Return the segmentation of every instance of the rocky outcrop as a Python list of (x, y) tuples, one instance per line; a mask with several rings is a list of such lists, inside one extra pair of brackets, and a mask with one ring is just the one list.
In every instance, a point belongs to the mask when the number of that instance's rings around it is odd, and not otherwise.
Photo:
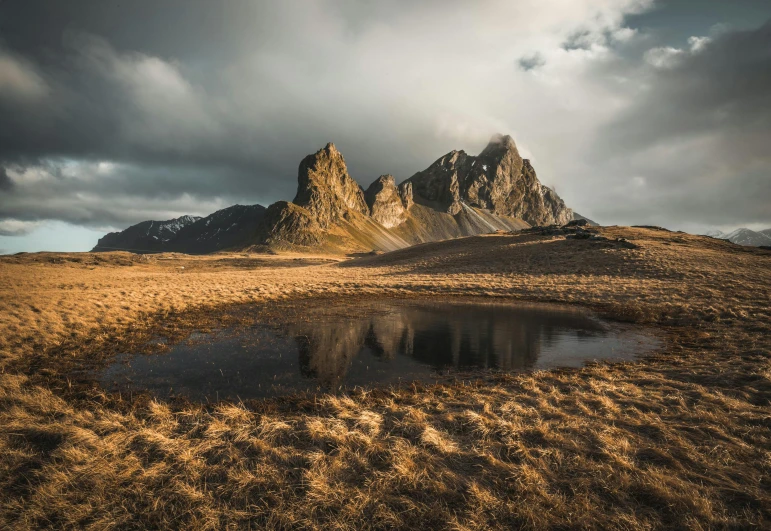
[(313, 213), (308, 210), (293, 203), (280, 201), (273, 204), (268, 208), (264, 217), (258, 228), (256, 236), (256, 242), (262, 244), (310, 246), (315, 246), (322, 243), (323, 230)]
[(532, 225), (564, 224), (572, 218), (572, 213), (555, 192), (540, 183), (529, 160), (521, 158), (514, 142), (510, 136), (495, 135), (479, 156), (471, 156), (462, 151), (453, 151), (437, 160), (427, 169), (412, 176), (408, 181), (412, 183), (415, 195), (453, 215), (461, 212), (464, 204), (488, 210), (494, 213), (522, 219)]
[(346, 218), (346, 214), (351, 210), (368, 216), (369, 210), (365, 201), (363, 191), (357, 182), (350, 177), (343, 157), (332, 143), (328, 143), (324, 148), (304, 158), (300, 165), (298, 173), (298, 190), (293, 202), (309, 211), (316, 219), (322, 228), (328, 228), (336, 222)]
[(370, 211), (371, 218), (387, 228), (392, 228), (402, 223), (405, 219), (405, 213), (412, 201), (411, 187), (405, 187), (405, 194), (409, 193), (407, 202), (402, 198), (401, 191), (397, 186), (393, 175), (383, 175), (372, 183), (365, 193), (365, 199)]
[(590, 219), (585, 217), (578, 213), (574, 211), (573, 210), (572, 216), (572, 220), (585, 220), (589, 226), (598, 226), (600, 225), (596, 222)]

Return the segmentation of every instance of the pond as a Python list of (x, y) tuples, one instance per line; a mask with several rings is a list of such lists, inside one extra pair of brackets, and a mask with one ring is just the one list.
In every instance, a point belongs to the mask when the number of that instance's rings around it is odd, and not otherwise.
[(318, 307), (282, 322), (219, 330), (209, 333), (194, 333), (188, 340), (170, 346), (167, 353), (149, 355), (125, 353), (118, 356), (98, 377), (103, 386), (114, 391), (148, 391), (163, 397), (182, 395), (190, 399), (207, 401), (248, 399), (306, 392), (336, 391), (356, 387), (398, 386), (415, 381), (426, 383), (473, 377), (492, 371), (516, 372), (563, 367), (580, 367), (588, 361), (628, 361), (659, 348), (661, 342), (650, 333), (634, 327), (606, 322), (583, 310), (555, 305), (394, 301), (360, 303), (346, 308)]

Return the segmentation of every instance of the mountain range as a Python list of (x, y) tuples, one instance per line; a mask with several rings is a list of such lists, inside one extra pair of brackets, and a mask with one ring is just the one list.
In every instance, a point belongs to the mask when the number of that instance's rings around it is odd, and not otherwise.
[(709, 231), (704, 235), (716, 238), (728, 240), (739, 245), (750, 246), (771, 246), (771, 229), (767, 229), (759, 231), (755, 231), (745, 228), (739, 228), (731, 232), (725, 233), (719, 230)]
[(332, 143), (303, 159), (299, 165), (297, 193), (292, 202), (280, 201), (267, 207), (234, 205), (203, 218), (186, 216), (166, 221), (145, 221), (119, 232), (109, 233), (99, 240), (93, 251), (178, 252), (200, 254), (223, 250), (262, 249), (300, 250), (309, 248), (332, 252), (388, 251), (420, 243), (505, 230), (517, 230), (536, 225), (562, 225), (574, 219), (587, 219), (572, 212), (554, 191), (540, 183), (529, 160), (521, 157), (511, 136), (495, 135), (479, 155), (473, 156), (461, 151), (452, 151), (398, 185), (392, 175), (381, 175), (365, 190), (350, 176), (343, 156)]

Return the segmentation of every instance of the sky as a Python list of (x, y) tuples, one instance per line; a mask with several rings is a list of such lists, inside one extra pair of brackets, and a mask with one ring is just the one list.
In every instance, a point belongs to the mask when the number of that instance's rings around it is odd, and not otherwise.
[(652, 224), (689, 232), (771, 227), (771, 3), (767, 0), (441, 0), (380, 2), (357, 0), (276, 1), (142, 0), (0, 0), (0, 253), (90, 250), (101, 234), (149, 219), (164, 220), (186, 214), (204, 215), (233, 204), (264, 204), (294, 198), (299, 160), (332, 141), (344, 155), (352, 176), (365, 188), (382, 173), (404, 180), (454, 148), (477, 154), (495, 133), (512, 135), (523, 155), (530, 158), (542, 183), (553, 187), (573, 210), (603, 224)]

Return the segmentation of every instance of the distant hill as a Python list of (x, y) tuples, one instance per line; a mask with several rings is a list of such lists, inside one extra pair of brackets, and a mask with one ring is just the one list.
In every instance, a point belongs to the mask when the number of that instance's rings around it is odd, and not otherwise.
[(160, 222), (150, 221), (139, 223), (119, 233), (110, 233), (98, 241), (95, 251), (122, 249), (140, 252), (169, 251), (188, 253), (202, 253), (249, 248), (254, 245), (296, 250), (311, 249), (333, 252), (366, 252), (374, 250), (388, 251), (421, 243), (494, 232), (498, 230), (517, 230), (534, 225), (564, 224), (574, 218), (574, 214), (554, 191), (540, 183), (530, 161), (521, 157), (511, 136), (495, 135), (484, 150), (476, 157), (461, 151), (453, 151), (437, 159), (431, 166), (397, 185), (392, 175), (382, 175), (365, 190), (349, 175), (343, 156), (332, 143), (303, 159), (298, 170), (298, 190), (293, 202), (280, 201), (267, 208), (258, 205), (229, 207), (204, 218), (187, 217), (160, 223), (180, 222), (172, 233), (156, 234), (151, 231)]
[(755, 231), (745, 228), (739, 228), (729, 233), (725, 233), (719, 230), (708, 231), (705, 235), (716, 238), (725, 239), (737, 244), (747, 246), (771, 246), (771, 229), (767, 229), (762, 231)]
[(248, 206), (236, 205), (220, 210), (187, 226), (180, 230), (175, 239), (170, 242), (169, 250), (193, 254), (203, 254), (241, 246), (245, 246), (254, 242), (256, 228), (265, 215), (266, 210), (264, 206), (257, 204)]
[(93, 251), (127, 250), (141, 252), (155, 252), (165, 250), (168, 246), (169, 242), (174, 239), (179, 231), (201, 219), (200, 217), (187, 215), (164, 221), (145, 221), (132, 226), (120, 232), (109, 233), (100, 239)]
[[(111, 233), (100, 239), (92, 251), (126, 250), (134, 252), (181, 252), (191, 254), (204, 254), (253, 243), (257, 226), (264, 216), (266, 209), (260, 205), (243, 206), (234, 205), (204, 217), (185, 216), (167, 222), (145, 221), (130, 227), (122, 232)], [(163, 238), (157, 237), (154, 231), (165, 230)], [(170, 224), (173, 230), (167, 229)]]

